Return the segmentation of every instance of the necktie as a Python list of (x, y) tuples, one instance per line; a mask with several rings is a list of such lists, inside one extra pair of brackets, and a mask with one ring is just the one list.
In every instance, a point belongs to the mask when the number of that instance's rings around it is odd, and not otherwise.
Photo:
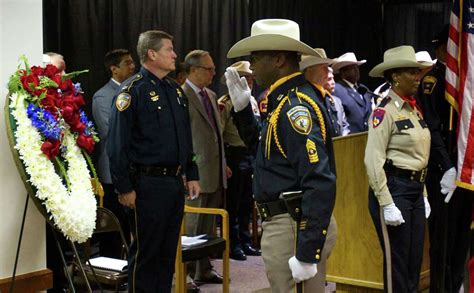
[(209, 97), (206, 91), (204, 89), (199, 92), (201, 99), (207, 114), (213, 128), (216, 129), (216, 122), (214, 118), (214, 111)]

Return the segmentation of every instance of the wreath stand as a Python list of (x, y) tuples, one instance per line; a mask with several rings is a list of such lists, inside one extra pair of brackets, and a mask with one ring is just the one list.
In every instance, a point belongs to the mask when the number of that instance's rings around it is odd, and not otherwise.
[[(19, 256), (22, 239), (24, 228), (25, 220), (28, 208), (29, 196), (27, 192), (26, 196), (25, 205), (21, 225), (19, 237), (13, 270), (9, 292), (12, 293), (14, 292), (15, 279)], [(64, 255), (63, 250), (60, 243), (58, 239), (58, 233), (53, 224), (48, 220), (47, 223), (52, 232), (61, 260), (66, 277), (68, 281), (69, 287), (72, 293), (76, 293), (74, 286), (72, 278), (68, 270), (67, 264)], [(73, 241), (69, 241), (72, 249), (74, 258), (78, 260), (76, 264), (79, 268), (83, 278), (86, 286), (89, 292), (93, 292), (92, 291), (90, 284), (88, 280), (83, 266), (75, 244)], [(94, 273), (92, 266), (89, 265)], [(102, 288), (99, 289), (102, 291)]]

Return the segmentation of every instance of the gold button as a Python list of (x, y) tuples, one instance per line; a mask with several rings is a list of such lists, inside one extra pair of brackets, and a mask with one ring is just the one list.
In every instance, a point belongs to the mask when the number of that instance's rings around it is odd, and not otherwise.
[(159, 109), (157, 110), (161, 110), (161, 106), (156, 107)]
[(318, 254), (317, 253), (315, 257), (318, 261), (320, 259), (320, 255)]
[(326, 235), (327, 233), (326, 229), (325, 231), (324, 229), (322, 232), (323, 235)]
[(322, 251), (319, 249), (318, 248), (316, 252), (319, 253)]
[(405, 129), (409, 128), (407, 127), (409, 126), (405, 125)]
[(299, 213), (299, 208), (295, 208), (295, 212), (298, 213)]
[(410, 179), (413, 180), (414, 180), (414, 176), (411, 176)]

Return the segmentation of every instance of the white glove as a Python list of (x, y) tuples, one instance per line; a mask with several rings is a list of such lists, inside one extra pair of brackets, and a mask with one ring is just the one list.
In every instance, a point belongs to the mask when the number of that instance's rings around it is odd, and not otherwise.
[(445, 172), (440, 182), (441, 189), (441, 193), (446, 195), (445, 201), (447, 204), (450, 200), (456, 188), (456, 182), (455, 184), (457, 174), (456, 169), (453, 167), (451, 168)]
[(307, 280), (315, 276), (317, 272), (317, 265), (312, 263), (309, 263), (301, 262), (294, 256), (293, 256), (288, 261), (290, 269), (292, 273), (293, 279), (294, 279), (296, 283)]
[(425, 210), (425, 216), (427, 220), (428, 218), (429, 217), (431, 212), (431, 208), (428, 200), (427, 197), (422, 197), (424, 198)]
[(228, 88), (231, 101), (234, 107), (234, 111), (238, 112), (244, 109), (249, 104), (251, 95), (251, 90), (248, 85), (245, 77), (240, 77), (236, 69), (231, 67), (227, 67), (225, 74), (226, 82)]
[(390, 203), (390, 204), (383, 206), (383, 211), (385, 222), (387, 225), (396, 226), (400, 225), (405, 222), (401, 213), (394, 203)]

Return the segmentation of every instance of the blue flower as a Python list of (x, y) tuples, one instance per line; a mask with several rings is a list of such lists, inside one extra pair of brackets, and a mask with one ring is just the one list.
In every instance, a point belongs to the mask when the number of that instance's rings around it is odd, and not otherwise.
[(61, 129), (56, 119), (50, 112), (43, 109), (39, 107), (35, 107), (33, 104), (29, 104), (27, 108), (27, 114), (28, 118), (32, 121), (32, 125), (47, 139), (51, 139), (60, 140), (61, 136)]

